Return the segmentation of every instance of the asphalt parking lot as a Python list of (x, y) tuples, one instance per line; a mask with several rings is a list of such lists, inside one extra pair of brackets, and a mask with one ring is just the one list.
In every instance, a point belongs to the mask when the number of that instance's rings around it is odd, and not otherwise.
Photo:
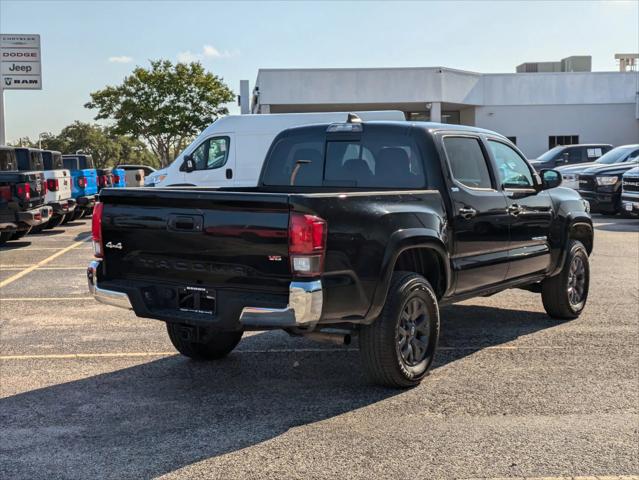
[(133, 313), (95, 303), (87, 294), (84, 269), (92, 257), (88, 220), (12, 242), (0, 250), (0, 479), (65, 478), (378, 478), (617, 477), (639, 475), (639, 220), (597, 217), (589, 304), (580, 319), (562, 323), (546, 317), (537, 294), (515, 290), (445, 308), (442, 313), (441, 347), (432, 374), (417, 388), (405, 392), (370, 386), (361, 373), (357, 348), (319, 344), (275, 332), (250, 334), (228, 358), (215, 363), (196, 363), (174, 353), (161, 322), (136, 318)]

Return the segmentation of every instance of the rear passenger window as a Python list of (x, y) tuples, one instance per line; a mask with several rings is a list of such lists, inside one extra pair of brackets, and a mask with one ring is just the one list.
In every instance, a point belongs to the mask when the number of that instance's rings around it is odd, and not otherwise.
[(483, 188), (488, 189), (492, 188), (492, 184), (485, 156), (480, 144), (479, 139), (468, 137), (444, 137), (444, 144), (452, 175), (457, 181), (470, 188)]

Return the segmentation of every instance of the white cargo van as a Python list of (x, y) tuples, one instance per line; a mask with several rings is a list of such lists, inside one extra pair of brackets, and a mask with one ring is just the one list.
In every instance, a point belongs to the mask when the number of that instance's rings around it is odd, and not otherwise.
[[(257, 182), (266, 153), (276, 135), (287, 128), (316, 123), (345, 122), (350, 112), (327, 112), (321, 113), (270, 114), (254, 115), (233, 115), (221, 117), (208, 127), (176, 158), (172, 164), (147, 176), (145, 185), (162, 187), (186, 185), (195, 186), (223, 187), (256, 186)], [(356, 113), (363, 121), (380, 120), (391, 120), (402, 121), (406, 118), (401, 111), (365, 111)], [(185, 155), (193, 161), (185, 162)]]

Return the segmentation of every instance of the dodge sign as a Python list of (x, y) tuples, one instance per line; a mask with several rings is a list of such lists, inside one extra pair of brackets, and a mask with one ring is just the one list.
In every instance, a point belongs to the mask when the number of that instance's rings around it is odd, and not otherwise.
[(42, 89), (40, 38), (39, 34), (0, 34), (0, 71), (1, 77), (0, 84), (0, 88), (5, 89)]

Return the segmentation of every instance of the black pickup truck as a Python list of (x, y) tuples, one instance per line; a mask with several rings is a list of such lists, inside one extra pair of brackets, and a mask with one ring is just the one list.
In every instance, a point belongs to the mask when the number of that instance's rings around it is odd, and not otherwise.
[(12, 240), (20, 238), (28, 233), (32, 227), (36, 227), (48, 221), (51, 214), (51, 207), (44, 205), (46, 190), (46, 183), (42, 172), (26, 172), (18, 171), (18, 161), (14, 147), (0, 146), (0, 245)]
[(96, 260), (88, 268), (89, 288), (98, 301), (134, 310), (137, 316), (166, 321), (170, 339), (180, 353), (199, 360), (224, 357), (239, 343), (243, 330), (283, 329), (294, 335), (345, 343), (358, 334), (363, 367), (374, 382), (400, 388), (415, 385), (425, 376), (435, 354), (440, 327), (439, 306), (516, 287), (540, 293), (547, 313), (558, 319), (576, 319), (586, 304), (589, 282), (589, 256), (593, 247), (593, 228), (586, 204), (574, 190), (558, 188), (562, 177), (552, 169), (537, 174), (511, 142), (496, 133), (470, 127), (428, 123), (386, 122), (361, 123), (353, 116), (347, 123), (306, 126), (286, 130), (276, 137), (266, 157), (257, 187), (214, 190), (202, 187), (103, 189), (92, 219)]

